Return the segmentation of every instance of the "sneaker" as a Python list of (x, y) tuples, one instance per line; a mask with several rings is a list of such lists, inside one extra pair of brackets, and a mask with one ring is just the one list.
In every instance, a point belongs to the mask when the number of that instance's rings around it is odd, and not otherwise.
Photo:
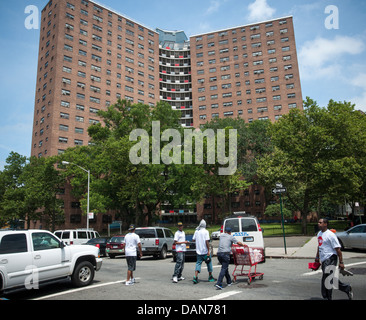
[(177, 283), (178, 281), (177, 277), (175, 275), (173, 278), (173, 283)]
[(222, 290), (223, 288), (223, 287), (217, 284), (214, 286), (218, 289), (216, 290)]
[(354, 295), (353, 292), (351, 285), (348, 293), (348, 296), (349, 300), (353, 300)]
[(128, 286), (133, 285), (133, 282), (131, 281), (126, 281), (125, 285)]
[(229, 287), (234, 283), (230, 282), (232, 283), (228, 283), (227, 286)]
[(178, 278), (178, 281), (185, 280), (185, 278), (181, 276), (181, 277)]
[(214, 282), (215, 280), (213, 276), (211, 274), (208, 279), (209, 282)]
[(198, 282), (198, 277), (195, 277), (194, 275), (193, 280), (193, 284), (197, 284)]
[(133, 284), (136, 283), (136, 279), (134, 278), (132, 278), (131, 281)]

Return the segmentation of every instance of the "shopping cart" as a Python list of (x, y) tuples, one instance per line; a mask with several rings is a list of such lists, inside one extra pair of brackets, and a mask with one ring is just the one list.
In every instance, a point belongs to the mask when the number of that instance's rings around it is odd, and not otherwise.
[[(235, 283), (237, 276), (244, 276), (248, 277), (248, 284), (250, 284), (252, 280), (258, 277), (259, 281), (263, 279), (264, 273), (257, 273), (257, 264), (264, 260), (264, 250), (261, 248), (251, 248), (245, 245), (244, 246), (232, 245), (232, 251), (234, 260), (235, 268), (232, 274)], [(252, 272), (252, 267), (254, 267), (254, 272)]]

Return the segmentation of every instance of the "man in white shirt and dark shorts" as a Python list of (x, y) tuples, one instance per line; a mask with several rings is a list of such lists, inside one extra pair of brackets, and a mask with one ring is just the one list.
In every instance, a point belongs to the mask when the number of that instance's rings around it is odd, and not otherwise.
[(133, 276), (133, 270), (134, 272), (136, 268), (137, 252), (137, 248), (139, 249), (140, 257), (142, 257), (142, 249), (141, 245), (140, 238), (135, 232), (135, 226), (131, 224), (128, 230), (130, 231), (125, 237), (125, 255), (127, 263), (127, 268), (128, 266), (126, 285), (132, 285), (135, 283), (135, 279)]
[[(323, 274), (321, 284), (321, 289), (322, 295), (324, 299), (332, 300), (332, 290), (334, 285), (333, 280), (338, 258), (339, 258), (339, 267), (342, 271), (344, 268), (343, 258), (341, 250), (341, 246), (336, 236), (333, 232), (328, 229), (328, 219), (320, 219), (318, 223), (320, 230), (317, 236), (318, 240), (318, 248), (316, 257), (314, 262), (321, 262)], [(353, 299), (353, 294), (352, 287), (343, 283), (338, 279), (338, 287), (340, 291), (345, 292), (350, 300)]]

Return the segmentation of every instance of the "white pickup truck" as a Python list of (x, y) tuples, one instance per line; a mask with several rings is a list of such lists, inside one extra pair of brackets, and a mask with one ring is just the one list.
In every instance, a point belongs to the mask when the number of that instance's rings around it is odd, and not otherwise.
[(20, 288), (33, 289), (38, 289), (39, 285), (45, 283), (63, 279), (70, 277), (73, 284), (78, 287), (87, 286), (92, 282), (96, 271), (100, 270), (102, 264), (102, 260), (99, 256), (99, 248), (87, 245), (81, 245), (67, 246), (58, 238), (50, 232), (42, 230), (6, 231), (0, 231), (0, 292), (9, 291)]

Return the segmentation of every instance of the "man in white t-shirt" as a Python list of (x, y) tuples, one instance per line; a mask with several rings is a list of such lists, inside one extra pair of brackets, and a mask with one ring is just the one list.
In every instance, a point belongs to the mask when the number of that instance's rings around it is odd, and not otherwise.
[(178, 229), (175, 234), (174, 239), (174, 243), (176, 247), (176, 263), (173, 276), (173, 283), (177, 283), (179, 281), (184, 279), (182, 276), (182, 271), (183, 273), (185, 259), (186, 245), (189, 241), (186, 241), (185, 233), (183, 230), (183, 224), (182, 222), (178, 222)]
[(210, 239), (208, 230), (206, 228), (206, 222), (202, 219), (194, 234), (193, 239), (196, 243), (196, 248), (197, 258), (195, 270), (195, 275), (193, 279), (193, 283), (196, 284), (198, 283), (198, 275), (201, 271), (201, 265), (204, 260), (208, 269), (209, 275), (208, 282), (214, 282), (215, 280), (212, 274), (213, 269), (212, 264), (211, 254), (209, 244)]
[[(339, 267), (342, 271), (345, 267), (344, 266), (342, 253), (340, 249), (341, 247), (337, 237), (333, 232), (328, 229), (328, 219), (320, 219), (318, 223), (320, 230), (317, 236), (318, 240), (318, 248), (316, 257), (314, 262), (321, 262), (323, 274), (321, 284), (321, 290), (323, 298), (326, 299), (331, 300), (332, 298), (333, 280), (338, 258), (339, 258)], [(346, 293), (351, 301), (353, 298), (352, 287), (343, 283), (338, 279), (338, 287), (341, 291)]]
[(125, 237), (125, 255), (127, 263), (127, 268), (128, 266), (126, 285), (132, 285), (135, 283), (135, 279), (133, 276), (133, 270), (134, 272), (136, 268), (137, 252), (137, 248), (139, 249), (140, 257), (142, 257), (142, 249), (141, 245), (140, 238), (135, 232), (135, 226), (131, 224), (128, 230), (130, 231)]

